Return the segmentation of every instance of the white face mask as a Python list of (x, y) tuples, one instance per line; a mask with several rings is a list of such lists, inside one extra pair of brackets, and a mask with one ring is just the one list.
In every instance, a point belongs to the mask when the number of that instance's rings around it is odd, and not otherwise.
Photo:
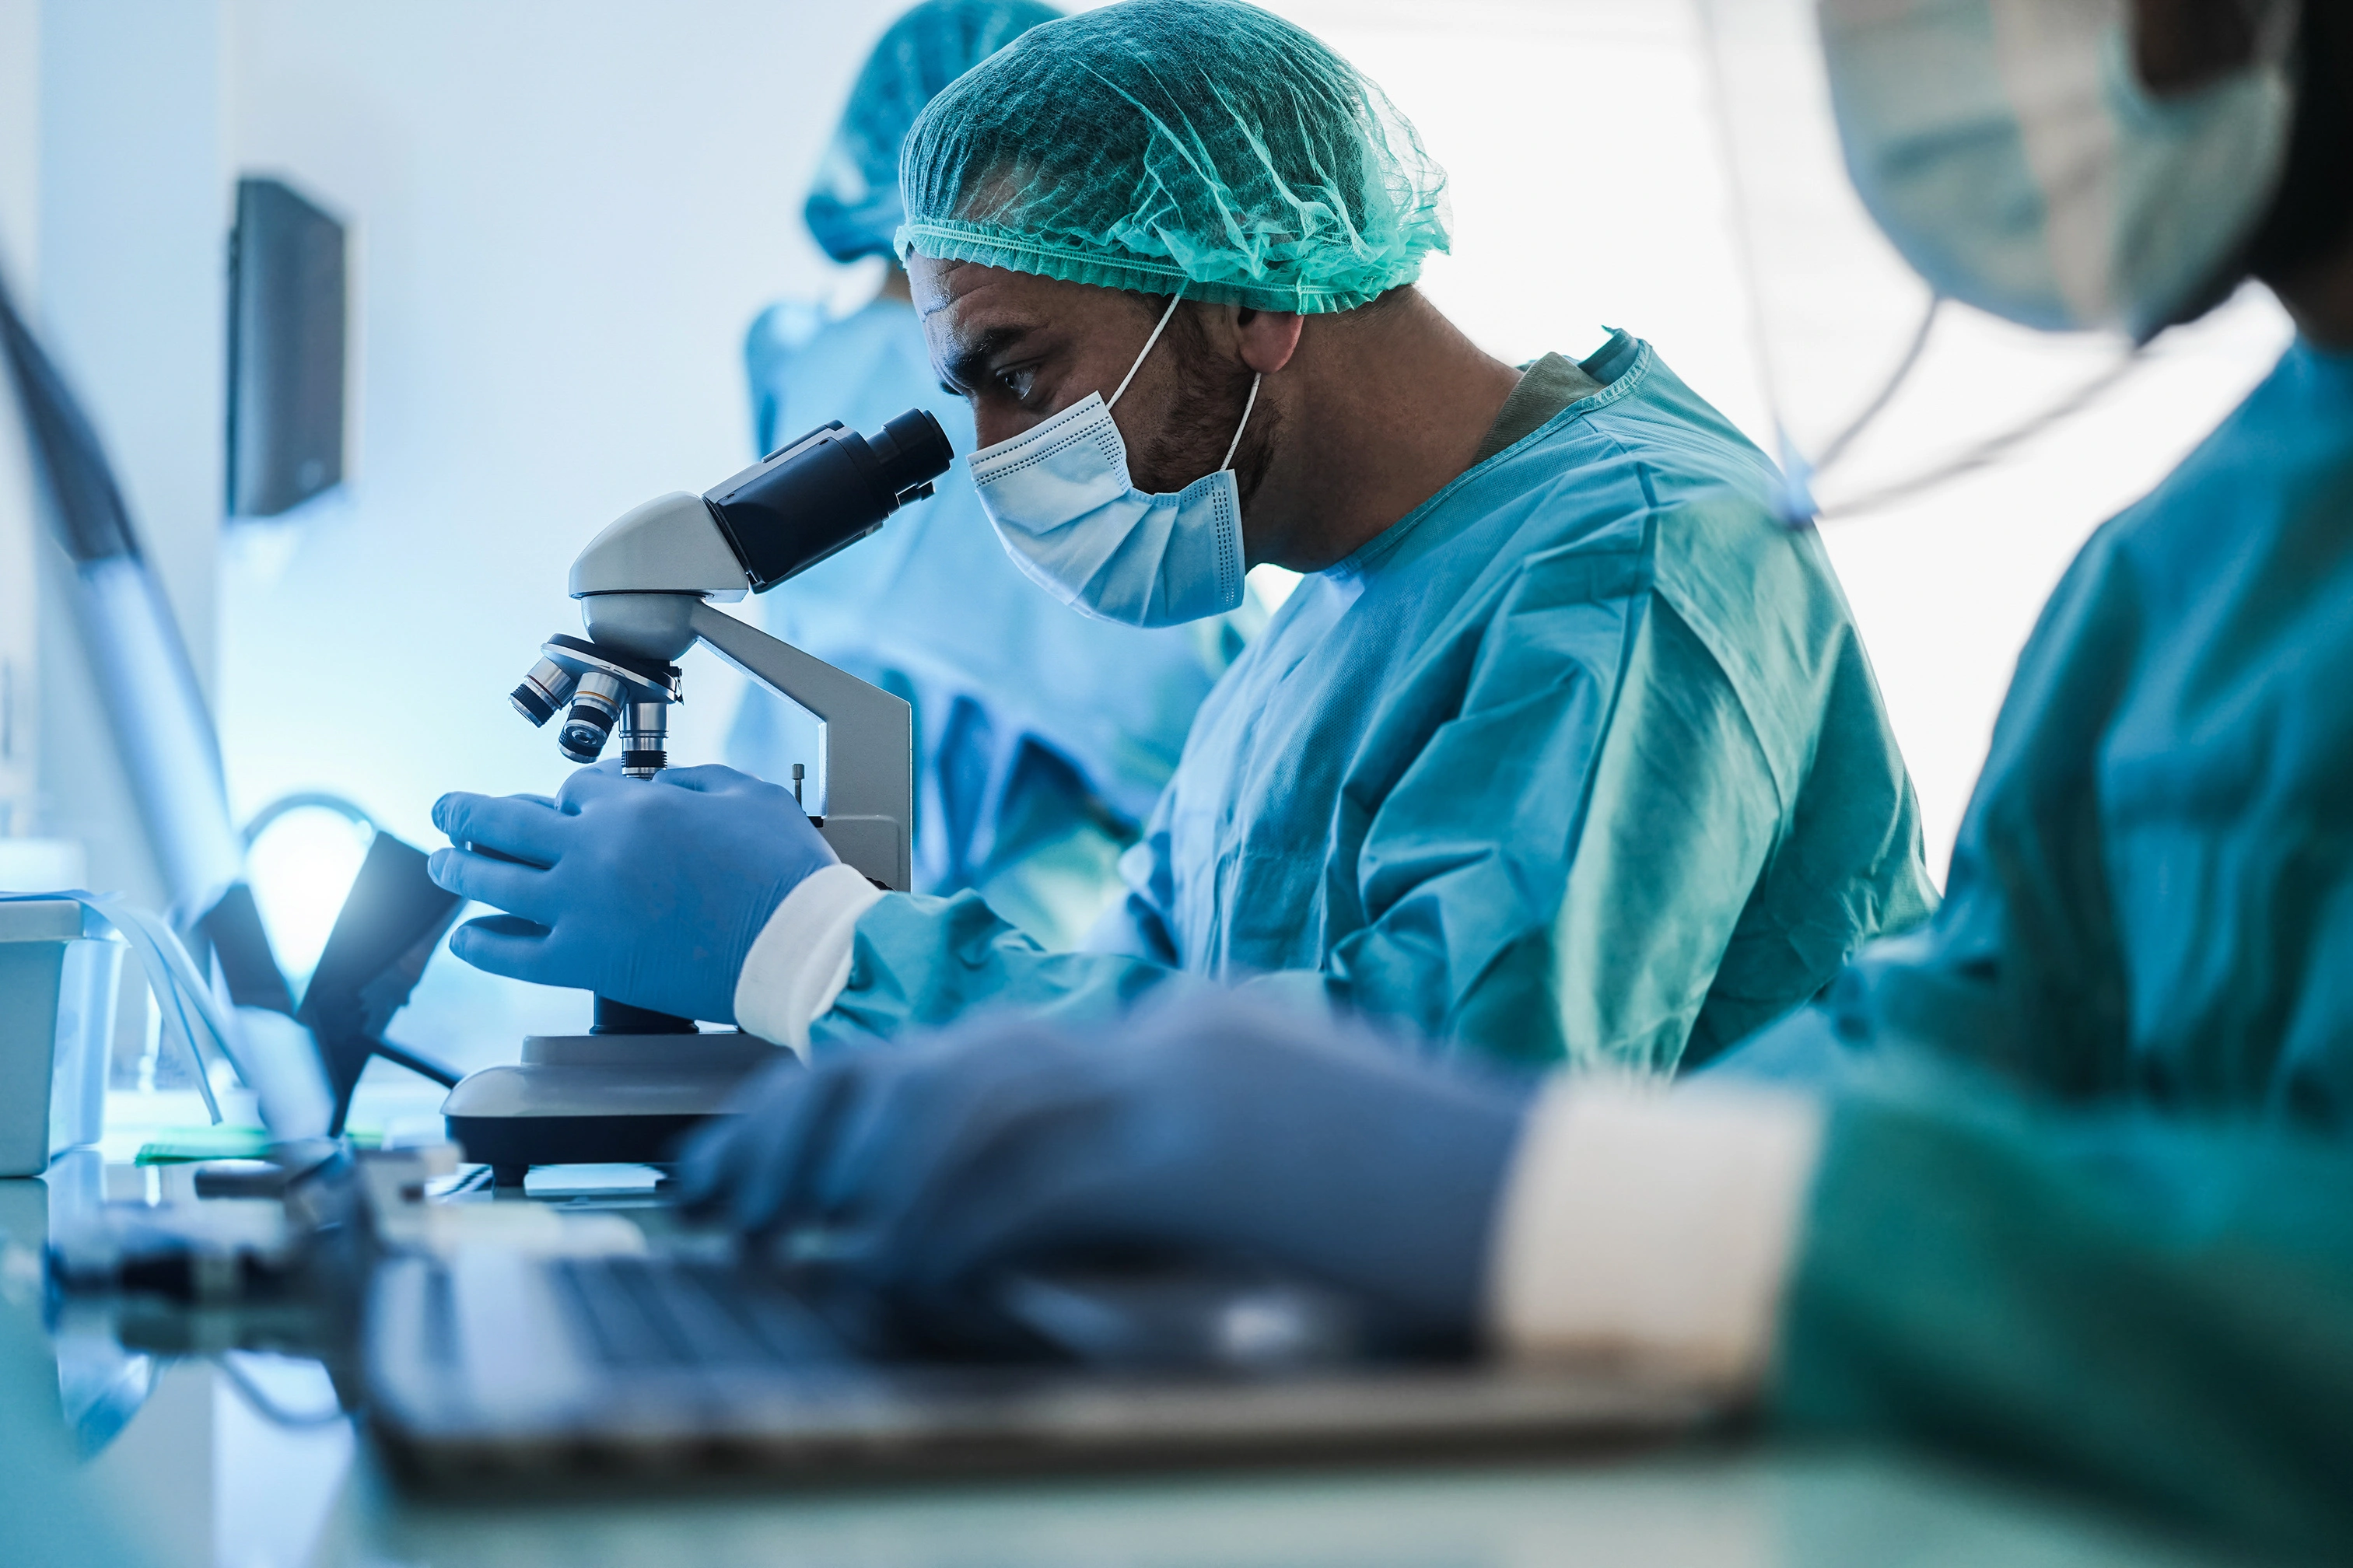
[(1019, 436), (973, 453), (968, 463), (979, 497), (1010, 557), (1023, 573), (1066, 604), (1098, 618), (1141, 626), (1169, 626), (1229, 611), (1241, 603), (1244, 570), (1239, 495), (1230, 465), (1260, 387), (1257, 378), (1221, 468), (1175, 494), (1149, 494), (1134, 487), (1123, 439), (1111, 412), (1172, 317), (1179, 299), (1174, 298), (1109, 404), (1096, 392)]
[(2160, 100), (2142, 86), (2133, 61), (2127, 0), (1820, 0), (1820, 19), (1831, 91), (1851, 173), (1868, 209), (1908, 262), (1941, 293), (2029, 326), (2049, 330), (2118, 328), (2145, 340), (2196, 302), (2265, 211), (2285, 161), (2294, 97), (2284, 64), (2296, 13), (2293, 0), (2267, 0), (2254, 64), (2192, 91)]

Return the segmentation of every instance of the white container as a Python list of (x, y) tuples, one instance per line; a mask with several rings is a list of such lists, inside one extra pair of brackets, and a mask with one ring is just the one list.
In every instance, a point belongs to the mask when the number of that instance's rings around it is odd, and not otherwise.
[(72, 900), (0, 903), (0, 1178), (39, 1174), (58, 1152), (97, 1142), (102, 1130), (104, 1097), (123, 945), (118, 938), (84, 936), (83, 909)]

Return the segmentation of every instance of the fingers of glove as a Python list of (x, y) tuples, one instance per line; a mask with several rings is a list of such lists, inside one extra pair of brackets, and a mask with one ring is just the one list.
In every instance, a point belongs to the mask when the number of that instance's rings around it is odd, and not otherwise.
[(849, 1216), (888, 1225), (899, 1192), (923, 1184), (955, 1128), (953, 1119), (943, 1125), (935, 1108), (956, 1096), (955, 1067), (919, 1047), (901, 1050), (882, 1070), (875, 1072), (855, 1102), (843, 1103), (825, 1165), (809, 1173), (810, 1209), (838, 1221)]
[(472, 900), (522, 916), (543, 927), (552, 927), (563, 906), (551, 872), (539, 867), (493, 858), (466, 850), (443, 847), (428, 857), (428, 873), (439, 887)]
[(828, 1215), (847, 1216), (896, 1243), (903, 1268), (927, 1268), (935, 1253), (965, 1253), (958, 1237), (975, 1211), (1017, 1213), (1026, 1209), (1037, 1186), (1057, 1183), (1056, 1170), (1071, 1157), (1074, 1122), (1102, 1111), (1101, 1053), (1070, 1050), (1066, 1040), (1031, 1029), (1020, 1037), (982, 1037), (910, 1053), (902, 1071), (849, 1111), (835, 1152), (823, 1169), (814, 1205)]
[(722, 764), (712, 763), (666, 769), (657, 776), (658, 782), (670, 786), (704, 794), (721, 794), (775, 789), (778, 787), (754, 776)]
[(723, 1206), (731, 1226), (748, 1236), (788, 1229), (817, 1220), (808, 1202), (815, 1171), (828, 1155), (841, 1115), (861, 1092), (860, 1064), (839, 1064), (806, 1074), (797, 1092), (765, 1101), (744, 1119), (745, 1152), (733, 1166)]
[(542, 868), (554, 865), (572, 840), (574, 826), (543, 797), (523, 795), (491, 796), (459, 792), (443, 795), (436, 804), (431, 816), (435, 826), (458, 845), (475, 845)]
[(459, 926), (450, 938), (451, 952), (461, 960), (486, 972), (525, 981), (554, 984), (565, 983), (554, 972), (555, 955), (549, 947), (547, 930), (512, 916), (502, 915), (476, 919)]
[(807, 1071), (796, 1061), (780, 1062), (755, 1075), (730, 1095), (724, 1114), (712, 1120), (690, 1139), (679, 1162), (681, 1204), (691, 1213), (702, 1216), (717, 1212), (723, 1197), (732, 1191), (769, 1120), (781, 1114), (806, 1089)]
[(909, 1044), (892, 1051), (856, 1105), (845, 1109), (844, 1121), (814, 1201), (828, 1215), (878, 1215), (895, 1206), (899, 1198), (931, 1181), (933, 1169), (975, 1131), (974, 1114), (988, 1095), (993, 1081), (1019, 1068), (1018, 1047), (1033, 1042), (1044, 1030), (1030, 1021), (987, 1022), (938, 1038)]
[(676, 1160), (681, 1210), (691, 1216), (704, 1217), (716, 1211), (718, 1198), (730, 1185), (733, 1171), (742, 1153), (743, 1127), (735, 1117), (712, 1118), (690, 1136)]
[(620, 772), (621, 764), (617, 759), (609, 759), (575, 770), (559, 789), (555, 802), (557, 810), (564, 815), (575, 815), (591, 804), (638, 785), (641, 781), (628, 779)]

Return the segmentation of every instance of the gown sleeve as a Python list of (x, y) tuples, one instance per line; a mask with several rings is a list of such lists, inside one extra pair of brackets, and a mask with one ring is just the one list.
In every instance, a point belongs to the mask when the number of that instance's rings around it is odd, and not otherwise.
[(2085, 547), (2047, 605), (2020, 661), (1956, 846), (1945, 900), (1926, 927), (1864, 949), (1813, 1005), (1767, 1028), (1722, 1059), (1722, 1071), (1794, 1083), (1832, 1080), (1880, 1048), (1917, 1046), (2001, 1071), (2022, 1085), (2084, 1098), (2124, 1086), (2128, 1018), (2122, 951), (2103, 853), (2097, 771), (2101, 741), (2135, 667), (2142, 620), (2130, 576), (2117, 560), (2112, 531)]
[(1181, 962), (1174, 936), (1170, 912), (1173, 906), (1173, 875), (1168, 796), (1165, 791), (1137, 842), (1123, 852), (1118, 868), (1123, 886), (1122, 895), (1104, 912), (1082, 944), (1087, 951), (1135, 957), (1176, 968)]
[[(1356, 853), (1326, 872), (1327, 917), (1345, 931), (1321, 969), (1261, 975), (1248, 984), (1285, 1005), (1366, 1016), (1441, 1041), (1441, 1049), (1490, 1059), (1673, 1065), (1780, 829), (1781, 807), (1767, 764), (1731, 682), (1651, 583), (1647, 551), (1626, 542), (1610, 549), (1566, 548), (1530, 558), (1474, 637), (1445, 642), (1384, 700), (1402, 737), (1393, 746), (1378, 724), (1361, 742), (1336, 811), (1366, 815)], [(1148, 993), (1209, 983), (1177, 972), (1167, 915), (1175, 875), (1166, 823), (1157, 813), (1126, 869), (1131, 891), (1103, 951), (1049, 955), (972, 898), (885, 900), (860, 921), (849, 984), (811, 1035), (818, 1045), (944, 1023), (977, 1006), (1008, 1007), (1081, 1020), (1111, 1016)], [(1419, 721), (1433, 702), (1453, 711), (1432, 733)]]
[(980, 895), (967, 890), (949, 898), (907, 895), (883, 899), (858, 921), (848, 983), (830, 1008), (809, 1026), (811, 1048), (818, 1052), (889, 1037), (913, 1028), (937, 1027), (984, 1010), (1018, 1011), (1071, 1024), (1099, 1023), (1114, 1017), (1150, 994), (1210, 987), (1212, 983), (1147, 958), (1093, 951), (1052, 953), (993, 911)]
[(2353, 1149), (2276, 1128), (2168, 1118), (2138, 1107), (2087, 1111), (1944, 1074), (1903, 1087), (1877, 1084), (1835, 1095), (1781, 1317), (1771, 1402), (1779, 1421), (1794, 1428), (1931, 1444), (2239, 1531), (2342, 1552), (2353, 1540)]

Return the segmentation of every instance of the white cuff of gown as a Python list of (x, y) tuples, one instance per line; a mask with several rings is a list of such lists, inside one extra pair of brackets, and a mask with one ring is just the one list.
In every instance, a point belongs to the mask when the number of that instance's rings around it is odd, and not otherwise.
[(884, 896), (862, 874), (839, 862), (804, 878), (777, 907), (754, 942), (739, 977), (733, 998), (737, 1024), (747, 1032), (807, 1056), (810, 1024), (832, 1007), (849, 979), (857, 921)]
[(1705, 1086), (1670, 1092), (1591, 1079), (1555, 1083), (1532, 1110), (1498, 1209), (1488, 1296), (1490, 1340), (1515, 1357), (1596, 1359), (1715, 1393), (1745, 1394), (1761, 1384), (1775, 1343), (1780, 1307), (1822, 1138), (1823, 1110), (1815, 1100), (1778, 1091)]

